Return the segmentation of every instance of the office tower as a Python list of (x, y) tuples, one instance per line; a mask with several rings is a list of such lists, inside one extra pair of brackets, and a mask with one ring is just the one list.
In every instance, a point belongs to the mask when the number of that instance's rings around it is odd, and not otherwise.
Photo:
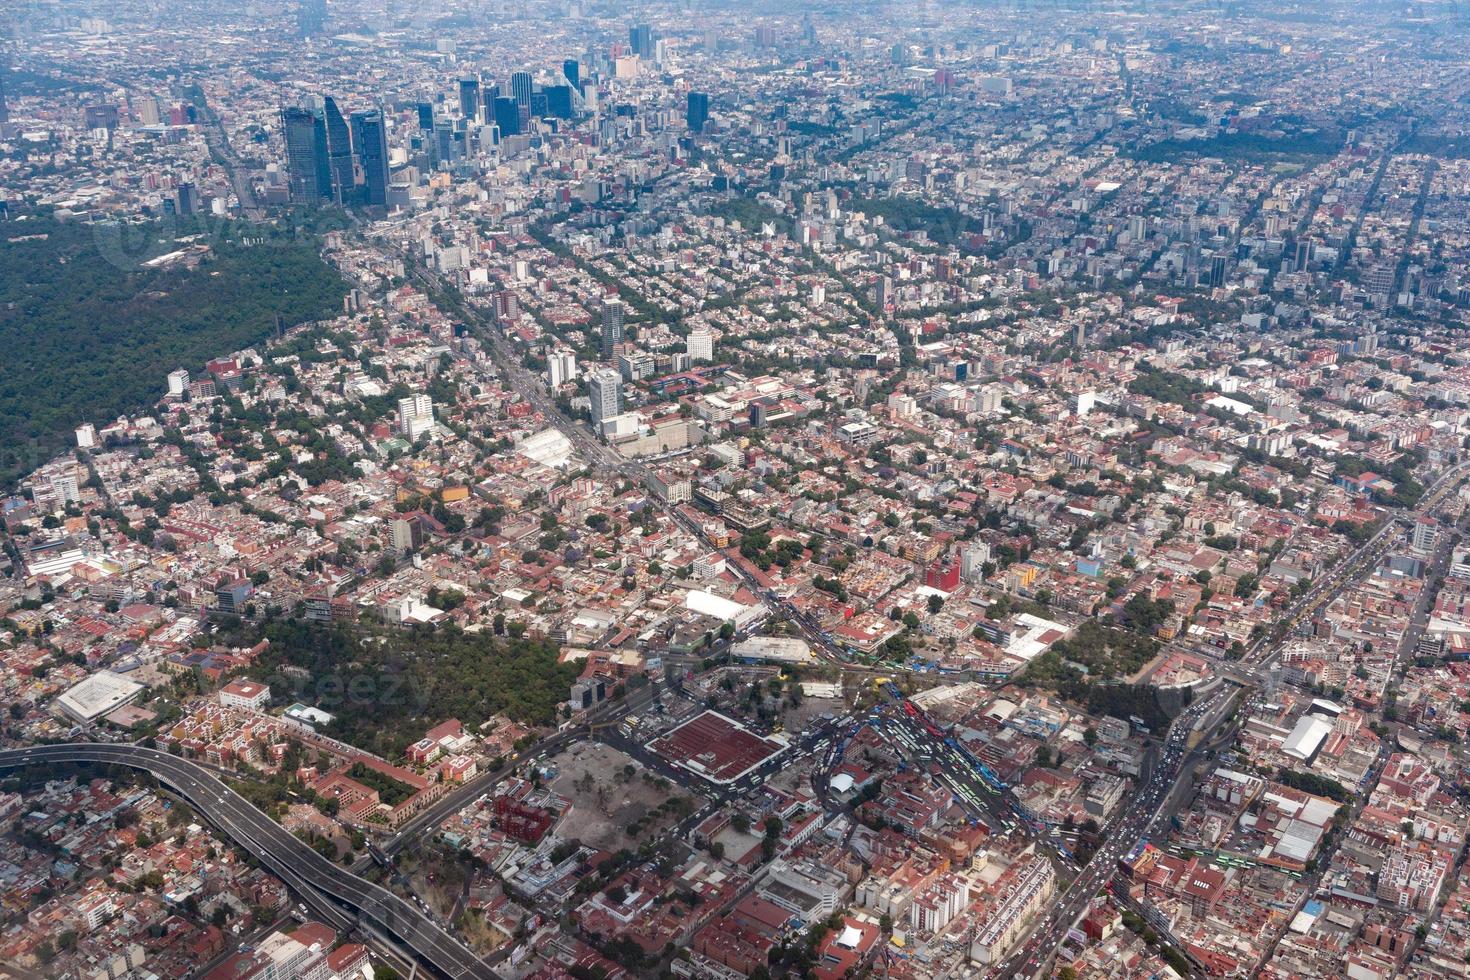
[(462, 78), (459, 83), (459, 95), (461, 114), (467, 121), (479, 121), (481, 100), (480, 87), (480, 82), (478, 78)]
[(1413, 529), (1411, 544), (1414, 550), (1422, 552), (1431, 552), (1439, 540), (1439, 524), (1434, 518), (1426, 516), (1418, 520)]
[(532, 95), (529, 113), (530, 117), (535, 118), (544, 118), (550, 115), (550, 111), (548, 95), (545, 91), (535, 91)]
[(433, 401), (427, 394), (415, 394), (398, 400), (399, 432), (411, 441), (415, 441), (422, 435), (432, 430), (434, 423)]
[(499, 128), (501, 137), (517, 135), (520, 131), (520, 111), (515, 99), (508, 97), (497, 97), (494, 103), (494, 121)]
[(713, 337), (709, 330), (700, 328), (693, 331), (687, 336), (686, 349), (692, 361), (697, 362), (707, 362), (713, 360)]
[(687, 125), (690, 131), (697, 133), (702, 132), (709, 117), (709, 94), (691, 91), (688, 95), (686, 118)]
[(548, 86), (543, 90), (547, 103), (547, 115), (561, 119), (571, 119), (573, 114), (572, 85), (567, 84)]
[[(140, 124), (147, 126), (152, 126), (160, 124), (161, 118), (157, 99), (149, 96), (141, 96), (133, 102), (132, 106), (135, 117)], [(3, 106), (0, 106), (0, 122), (3, 122)], [(3, 93), (0, 93), (0, 99), (3, 99)]]
[(638, 25), (631, 28), (629, 33), (631, 51), (645, 61), (652, 61), (654, 53), (654, 37), (652, 29), (647, 25)]
[(1219, 287), (1224, 285), (1226, 277), (1227, 265), (1227, 257), (1222, 254), (1217, 254), (1212, 257), (1209, 278), (1209, 282), (1212, 287)]
[(446, 119), (438, 119), (435, 124), (431, 146), (432, 158), (435, 166), (442, 164), (452, 164), (456, 158), (455, 131), (453, 121)]
[(364, 177), (364, 186), (361, 199), (367, 206), (386, 206), (389, 180), (389, 159), (384, 116), (380, 108), (355, 112), (351, 115), (351, 126), (355, 152)]
[(390, 523), (390, 543), (394, 551), (401, 555), (410, 553), (421, 543), (422, 537), (420, 526), (417, 522), (395, 517)]
[(556, 388), (570, 380), (576, 375), (576, 362), (573, 353), (569, 351), (556, 351), (551, 353), (548, 359), (548, 381), (551, 387)]
[(579, 62), (575, 59), (568, 59), (563, 62), (563, 74), (569, 84), (574, 87), (580, 89), (581, 85), (580, 66)]
[(176, 212), (181, 215), (193, 214), (198, 208), (198, 197), (195, 185), (191, 182), (181, 182), (176, 190)]
[(591, 404), (590, 408), (593, 425), (600, 435), (605, 421), (614, 417), (620, 413), (621, 375), (615, 370), (604, 368), (595, 372), (589, 380), (588, 385), (589, 396)]
[(290, 199), (293, 203), (313, 204), (331, 197), (331, 182), (325, 122), (320, 114), (301, 107), (289, 107), (281, 110), (287, 153), (288, 188)]
[(618, 344), (622, 342), (624, 330), (624, 307), (620, 298), (614, 297), (605, 300), (602, 309), (601, 353), (604, 360), (610, 360), (614, 355)]
[(184, 395), (188, 389), (190, 377), (188, 371), (184, 369), (178, 369), (168, 374), (167, 379), (169, 396), (180, 397)]
[(432, 103), (426, 102), (419, 102), (416, 105), (418, 123), (420, 130), (427, 132), (432, 131), (434, 123), (434, 115)]
[(352, 147), (347, 123), (333, 98), (329, 96), (323, 99), (323, 112), (326, 129), (331, 190), (331, 196), (334, 202), (341, 205), (352, 204), (355, 193), (355, 178)]
[(1311, 244), (1309, 239), (1300, 239), (1296, 242), (1294, 266), (1295, 271), (1302, 271), (1306, 269), (1310, 263), (1311, 253)]
[(498, 83), (489, 83), (481, 85), (481, 99), (482, 103), (481, 116), (481, 121), (487, 125), (494, 122), (494, 101), (501, 96), (501, 90)]
[[(9, 113), (5, 87), (8, 70), (8, 65), (5, 58), (0, 58), (0, 125), (9, 121)], [(575, 62), (569, 62), (569, 64), (575, 65)]]
[(113, 104), (103, 103), (85, 107), (83, 124), (85, 129), (89, 130), (104, 129), (112, 130), (117, 128), (119, 124), (119, 114), (118, 107)]
[(511, 76), (511, 88), (512, 96), (519, 107), (529, 111), (533, 89), (533, 81), (531, 73), (526, 71), (516, 71)]

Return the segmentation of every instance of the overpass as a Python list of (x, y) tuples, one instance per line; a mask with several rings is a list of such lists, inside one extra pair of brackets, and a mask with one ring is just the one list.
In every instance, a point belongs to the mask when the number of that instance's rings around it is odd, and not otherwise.
[[(386, 936), (440, 975), (455, 980), (498, 980), (498, 974), (463, 943), (448, 934), (424, 911), (378, 885), (366, 881), (321, 856), (228, 787), (208, 769), (163, 751), (131, 745), (79, 743), (41, 746), (0, 751), (0, 769), (64, 763), (91, 763), (121, 765), (146, 771), (177, 792), (226, 835), (305, 898), (335, 926), (344, 930), (358, 924), (371, 933)], [(346, 914), (332, 902), (351, 910), (356, 916)]]

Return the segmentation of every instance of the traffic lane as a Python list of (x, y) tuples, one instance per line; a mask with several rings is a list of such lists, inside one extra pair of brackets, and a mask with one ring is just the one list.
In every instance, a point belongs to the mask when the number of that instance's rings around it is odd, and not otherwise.
[(145, 769), (168, 781), (202, 812), (286, 881), (300, 881), (358, 909), (361, 914), (375, 920), (434, 968), (451, 977), (495, 977), (470, 950), (458, 943), (400, 898), (349, 873), (320, 856), (207, 772), (165, 752), (132, 746), (94, 745), (58, 745), (0, 751), (0, 768), (49, 762), (103, 762)]

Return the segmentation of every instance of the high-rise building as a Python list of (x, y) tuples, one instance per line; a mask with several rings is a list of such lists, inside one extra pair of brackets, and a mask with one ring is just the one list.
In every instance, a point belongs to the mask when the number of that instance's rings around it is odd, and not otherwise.
[(570, 380), (576, 375), (576, 363), (574, 354), (570, 351), (553, 351), (548, 358), (548, 381), (551, 387), (556, 388)]
[(195, 213), (198, 209), (198, 195), (196, 187), (193, 183), (185, 181), (180, 183), (176, 189), (176, 214), (187, 215)]
[(480, 79), (473, 77), (460, 79), (459, 86), (459, 95), (461, 114), (465, 119), (474, 122), (480, 119), (481, 96), (480, 89)]
[(482, 84), (481, 91), (482, 108), (481, 113), (481, 121), (487, 125), (494, 123), (494, 101), (502, 95), (500, 85), (494, 82)]
[(647, 25), (637, 25), (630, 28), (629, 34), (631, 51), (645, 61), (652, 61), (654, 54), (654, 45), (655, 39), (651, 27)]
[(287, 107), (281, 111), (287, 152), (288, 189), (292, 203), (315, 203), (331, 197), (331, 182), (325, 122), (321, 114), (302, 107)]
[(687, 125), (689, 130), (696, 133), (702, 132), (709, 117), (709, 95), (705, 93), (690, 91), (688, 95), (686, 118)]
[(686, 350), (693, 362), (707, 362), (713, 360), (713, 336), (709, 330), (700, 328), (692, 331), (687, 337)]
[(1209, 278), (1209, 284), (1213, 287), (1220, 287), (1225, 284), (1227, 272), (1227, 257), (1223, 254), (1217, 254), (1212, 257)]
[(367, 206), (386, 206), (389, 180), (389, 158), (384, 115), (380, 108), (354, 112), (351, 117), (352, 140), (358, 163), (364, 177), (364, 186), (361, 199)]
[(575, 59), (568, 59), (563, 62), (563, 74), (569, 84), (574, 87), (580, 89), (581, 85), (580, 63)]
[(434, 124), (434, 114), (432, 102), (418, 102), (416, 106), (417, 117), (420, 130), (427, 132), (432, 131)]
[(568, 84), (547, 86), (543, 91), (547, 104), (547, 115), (561, 119), (571, 119), (573, 115), (573, 107), (572, 86)]
[[(8, 65), (3, 57), (0, 57), (0, 124), (9, 122), (9, 115), (8, 104), (6, 100), (6, 77), (8, 73)], [(569, 62), (570, 64), (575, 65), (575, 62)]]
[(399, 432), (411, 441), (417, 440), (420, 436), (432, 430), (434, 422), (433, 400), (426, 394), (415, 394), (398, 400)]
[(512, 96), (519, 107), (529, 112), (533, 87), (533, 78), (531, 73), (526, 71), (516, 71), (511, 76), (511, 88)]
[(622, 342), (624, 333), (624, 307), (620, 298), (612, 297), (603, 302), (602, 313), (601, 353), (604, 360), (611, 360), (615, 353), (617, 345)]
[(595, 372), (588, 382), (591, 415), (594, 428), (601, 434), (603, 422), (619, 414), (621, 410), (621, 375), (615, 370), (604, 368)]
[(352, 147), (347, 123), (333, 98), (329, 96), (323, 99), (323, 113), (326, 129), (332, 200), (337, 204), (346, 205), (353, 203), (356, 191)]
[(182, 397), (188, 389), (190, 378), (189, 372), (184, 369), (178, 369), (168, 374), (167, 379), (169, 396)]
[(520, 133), (520, 112), (518, 104), (514, 98), (506, 97), (497, 97), (494, 102), (494, 122), (498, 127), (502, 138)]

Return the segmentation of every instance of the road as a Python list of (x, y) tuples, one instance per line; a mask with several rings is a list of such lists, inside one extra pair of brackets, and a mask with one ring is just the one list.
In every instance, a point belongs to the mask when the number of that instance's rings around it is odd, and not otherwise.
[[(96, 763), (122, 765), (147, 771), (185, 798), (202, 815), (303, 897), (336, 928), (349, 931), (355, 924), (386, 935), (440, 975), (449, 978), (495, 978), (499, 975), (464, 945), (440, 928), (423, 910), (322, 857), (229, 788), (210, 771), (169, 753), (130, 745), (83, 743), (51, 745), (0, 751), (0, 769), (61, 763)], [(356, 919), (320, 896), (325, 896), (358, 913)]]
[[(1233, 732), (1233, 714), (1229, 709), (1233, 689), (1227, 688), (1193, 704), (1172, 723), (1153, 780), (1129, 804), (1118, 824), (1110, 831), (1103, 846), (1059, 899), (1025, 945), (1000, 965), (1005, 976), (1032, 976), (1047, 964), (1070, 927), (1113, 873), (1117, 860), (1150, 834), (1187, 786), (1202, 749), (1220, 743)], [(1364, 572), (1376, 566), (1400, 533), (1401, 527), (1433, 513), (1470, 475), (1470, 463), (1462, 463), (1446, 471), (1426, 490), (1414, 512), (1386, 523), (1373, 538), (1344, 558), (1335, 568), (1282, 613), (1283, 629), (1250, 645), (1239, 663), (1221, 663), (1219, 675), (1244, 689), (1260, 685), (1277, 659), (1289, 630), (1329, 603)], [(1191, 733), (1199, 732), (1201, 744), (1194, 752), (1187, 748)]]
[[(1198, 730), (1203, 741), (1215, 743), (1232, 716), (1229, 708), (1234, 692), (1223, 690), (1190, 706), (1170, 726), (1152, 781), (1131, 801), (1107, 835), (1105, 842), (1034, 930), (1031, 938), (999, 966), (1004, 976), (1034, 975), (1046, 964), (1076, 918), (1111, 877), (1117, 860), (1148, 834), (1169, 801), (1175, 799), (1194, 764), (1186, 742)], [(1366, 569), (1375, 566), (1397, 537), (1400, 523), (1432, 513), (1470, 474), (1470, 463), (1462, 463), (1445, 472), (1427, 489), (1413, 513), (1386, 522), (1371, 539), (1353, 551), (1283, 611), (1278, 628), (1250, 644), (1237, 664), (1221, 664), (1221, 675), (1247, 687), (1259, 684), (1278, 657), (1283, 638), (1296, 626), (1333, 600)], [(473, 321), (501, 367), (508, 385), (572, 442), (596, 468), (639, 481), (647, 475), (644, 467), (600, 443), (585, 428), (563, 415), (549, 399), (539, 379), (525, 369), (495, 322), (461, 304), (458, 313)], [(845, 656), (808, 617), (754, 579), (737, 561), (729, 566), (772, 608), (783, 612), (824, 660), (845, 667)], [(677, 507), (666, 508), (674, 520), (702, 541), (702, 530)], [(420, 275), (442, 292), (445, 287), (425, 272)]]

